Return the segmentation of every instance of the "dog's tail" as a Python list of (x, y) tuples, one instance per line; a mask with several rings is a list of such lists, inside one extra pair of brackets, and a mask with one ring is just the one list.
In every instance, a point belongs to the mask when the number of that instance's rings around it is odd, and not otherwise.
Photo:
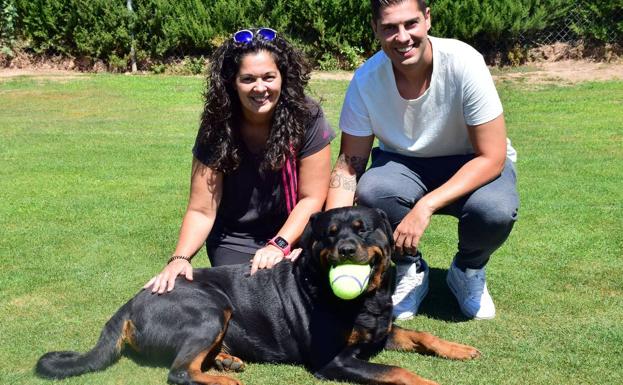
[(83, 354), (71, 351), (60, 351), (45, 353), (38, 361), (36, 367), (36, 373), (43, 377), (58, 379), (79, 375), (88, 372), (96, 371), (104, 369), (117, 361), (120, 356), (122, 349), (127, 338), (131, 338), (134, 331), (131, 323), (129, 323), (130, 301), (118, 310), (112, 318), (108, 321), (104, 327), (97, 343), (91, 350)]

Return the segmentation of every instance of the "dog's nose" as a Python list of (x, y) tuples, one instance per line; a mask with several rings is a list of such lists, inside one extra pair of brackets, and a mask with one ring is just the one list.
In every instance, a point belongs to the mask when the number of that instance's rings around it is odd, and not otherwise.
[(355, 254), (356, 248), (355, 244), (349, 243), (344, 243), (338, 246), (338, 252), (340, 256), (340, 257), (345, 258), (351, 257)]

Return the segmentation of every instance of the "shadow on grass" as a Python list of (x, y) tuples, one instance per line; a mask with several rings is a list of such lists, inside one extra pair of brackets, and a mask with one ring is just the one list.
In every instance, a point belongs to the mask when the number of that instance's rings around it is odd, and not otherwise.
[[(175, 354), (171, 352), (154, 352), (144, 353), (138, 352), (126, 346), (122, 352), (122, 356), (129, 359), (139, 366), (153, 368), (161, 368), (170, 369), (175, 359)], [(227, 374), (226, 372), (217, 370), (215, 366), (207, 363), (212, 362), (213, 356), (209, 357), (205, 359), (201, 367), (202, 372), (211, 371), (221, 375)]]
[(426, 316), (430, 318), (451, 322), (465, 322), (471, 320), (462, 314), (456, 299), (446, 284), (447, 269), (432, 268), (431, 266), (429, 276), (429, 292), (420, 306), (418, 314)]
[(123, 350), (122, 355), (136, 363), (137, 365), (146, 367), (155, 368), (170, 368), (173, 362), (174, 357), (173, 354), (143, 354), (135, 351), (130, 348), (126, 347)]

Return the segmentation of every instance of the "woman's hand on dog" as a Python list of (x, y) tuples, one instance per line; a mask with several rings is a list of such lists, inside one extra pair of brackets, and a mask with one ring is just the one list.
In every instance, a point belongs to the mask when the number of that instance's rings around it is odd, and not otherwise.
[(273, 267), (283, 260), (285, 259), (293, 262), (297, 259), (300, 254), (302, 250), (301, 248), (294, 249), (288, 256), (284, 256), (282, 251), (276, 247), (271, 245), (267, 245), (256, 252), (252, 260), (251, 275), (255, 273), (258, 269), (269, 269)]
[(272, 245), (268, 245), (257, 250), (252, 260), (251, 275), (253, 275), (257, 270), (262, 269), (270, 269), (282, 260), (284, 259), (284, 255), (282, 251), (278, 248)]
[(193, 268), (189, 261), (184, 259), (179, 259), (171, 261), (161, 272), (161, 273), (151, 279), (148, 283), (144, 285), (143, 289), (151, 288), (152, 293), (156, 293), (161, 294), (172, 291), (174, 287), (175, 281), (178, 275), (184, 276), (187, 280), (192, 281), (193, 279)]
[(295, 248), (297, 249), (293, 249), (291, 253), (287, 256), (284, 258), (291, 261), (292, 262), (294, 262), (299, 257), (302, 252), (303, 249), (301, 248)]

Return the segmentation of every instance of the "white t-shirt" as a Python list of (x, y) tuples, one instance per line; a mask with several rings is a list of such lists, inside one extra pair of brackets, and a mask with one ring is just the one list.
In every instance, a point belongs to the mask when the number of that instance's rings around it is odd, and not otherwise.
[[(503, 109), (492, 78), (482, 56), (474, 48), (458, 40), (430, 37), (433, 53), (433, 68), (430, 86), (418, 99), (409, 100), (403, 99), (398, 91), (390, 59), (381, 51), (370, 58), (356, 71), (347, 91), (340, 118), (340, 127), (343, 132), (356, 136), (368, 136), (374, 134), (379, 140), (381, 150), (417, 157), (432, 157), (452, 155), (473, 154), (474, 150), (468, 136), (467, 125), (476, 125), (488, 122), (502, 114)], [(507, 155), (515, 162), (516, 153), (507, 139)]]

